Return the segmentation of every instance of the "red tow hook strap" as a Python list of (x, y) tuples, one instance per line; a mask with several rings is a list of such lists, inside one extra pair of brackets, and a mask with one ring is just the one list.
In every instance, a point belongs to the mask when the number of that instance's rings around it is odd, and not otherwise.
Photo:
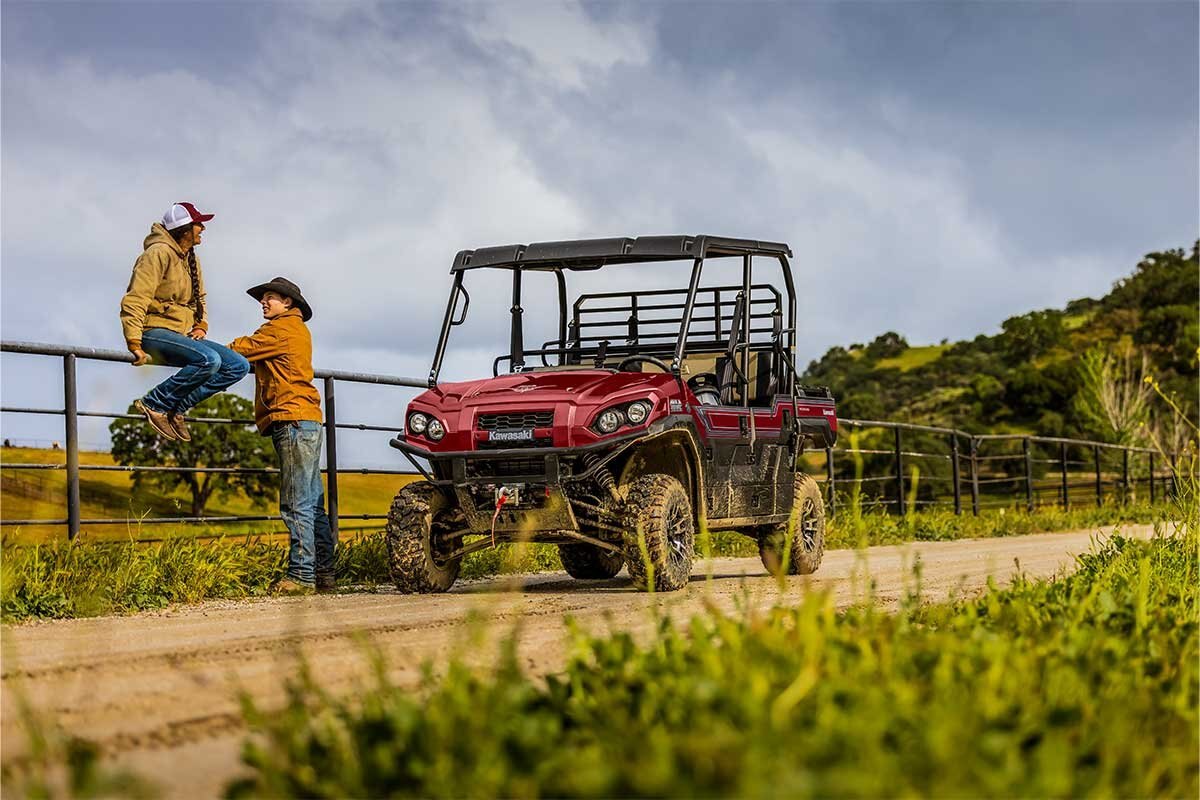
[(502, 508), (508, 500), (508, 491), (502, 487), (497, 498), (491, 524), (491, 543), (494, 548), (495, 544), (495, 529), (498, 518)]

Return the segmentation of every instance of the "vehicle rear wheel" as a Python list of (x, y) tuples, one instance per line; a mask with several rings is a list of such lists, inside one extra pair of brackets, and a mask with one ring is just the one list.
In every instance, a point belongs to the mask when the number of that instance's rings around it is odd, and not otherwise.
[(607, 579), (616, 576), (624, 565), (624, 556), (611, 550), (584, 543), (558, 544), (559, 556), (565, 570), (570, 576), (579, 579)]
[(452, 532), (457, 526), (453, 524), (462, 515), (448, 503), (442, 493), (425, 480), (406, 485), (396, 496), (389, 512), (386, 528), (386, 539), (391, 577), (400, 591), (407, 593), (434, 593), (447, 591), (457, 578), (462, 558), (448, 559), (444, 555), (452, 550), (453, 544), (449, 542), (436, 542), (435, 538), (440, 534)]
[(695, 521), (690, 495), (675, 477), (661, 474), (650, 474), (638, 478), (629, 486), (626, 496), (625, 548), (628, 567), (634, 585), (643, 590), (674, 591), (686, 586), (690, 575), (694, 553)]
[(803, 575), (815, 573), (823, 558), (825, 526), (824, 503), (820, 488), (814, 479), (807, 475), (797, 474), (795, 478), (795, 486), (791, 519), (786, 523), (760, 529), (757, 536), (762, 563), (772, 575), (778, 575), (786, 562), (788, 574)]

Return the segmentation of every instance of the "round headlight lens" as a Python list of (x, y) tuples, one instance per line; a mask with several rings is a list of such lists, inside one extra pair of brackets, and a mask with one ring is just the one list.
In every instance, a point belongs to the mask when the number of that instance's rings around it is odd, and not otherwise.
[(408, 429), (411, 433), (420, 434), (424, 433), (430, 419), (424, 414), (418, 412), (410, 415), (408, 421)]
[(435, 441), (441, 440), (445, 433), (445, 429), (442, 423), (437, 418), (431, 418), (427, 425), (426, 434), (429, 438)]
[(615, 409), (609, 409), (602, 413), (598, 419), (596, 424), (597, 428), (601, 433), (608, 434), (613, 432), (621, 425), (623, 418), (620, 412)]
[(644, 401), (638, 401), (631, 404), (627, 409), (626, 413), (630, 423), (636, 425), (641, 424), (647, 418), (650, 408), (650, 404)]

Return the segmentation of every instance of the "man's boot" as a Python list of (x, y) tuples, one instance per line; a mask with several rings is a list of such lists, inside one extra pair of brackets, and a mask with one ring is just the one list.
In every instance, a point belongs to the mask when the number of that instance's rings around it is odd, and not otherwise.
[(316, 592), (323, 594), (336, 593), (336, 577), (334, 573), (318, 572), (316, 575)]

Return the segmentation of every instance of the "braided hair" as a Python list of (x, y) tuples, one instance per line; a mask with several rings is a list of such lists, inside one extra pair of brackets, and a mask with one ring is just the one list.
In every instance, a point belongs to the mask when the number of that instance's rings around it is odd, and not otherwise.
[[(204, 321), (205, 308), (201, 297), (199, 273), (194, 247), (190, 247), (187, 251), (187, 260), (196, 311), (193, 325), (198, 326)], [(182, 239), (184, 233), (191, 230), (191, 225), (178, 227), (168, 232), (177, 243)]]

